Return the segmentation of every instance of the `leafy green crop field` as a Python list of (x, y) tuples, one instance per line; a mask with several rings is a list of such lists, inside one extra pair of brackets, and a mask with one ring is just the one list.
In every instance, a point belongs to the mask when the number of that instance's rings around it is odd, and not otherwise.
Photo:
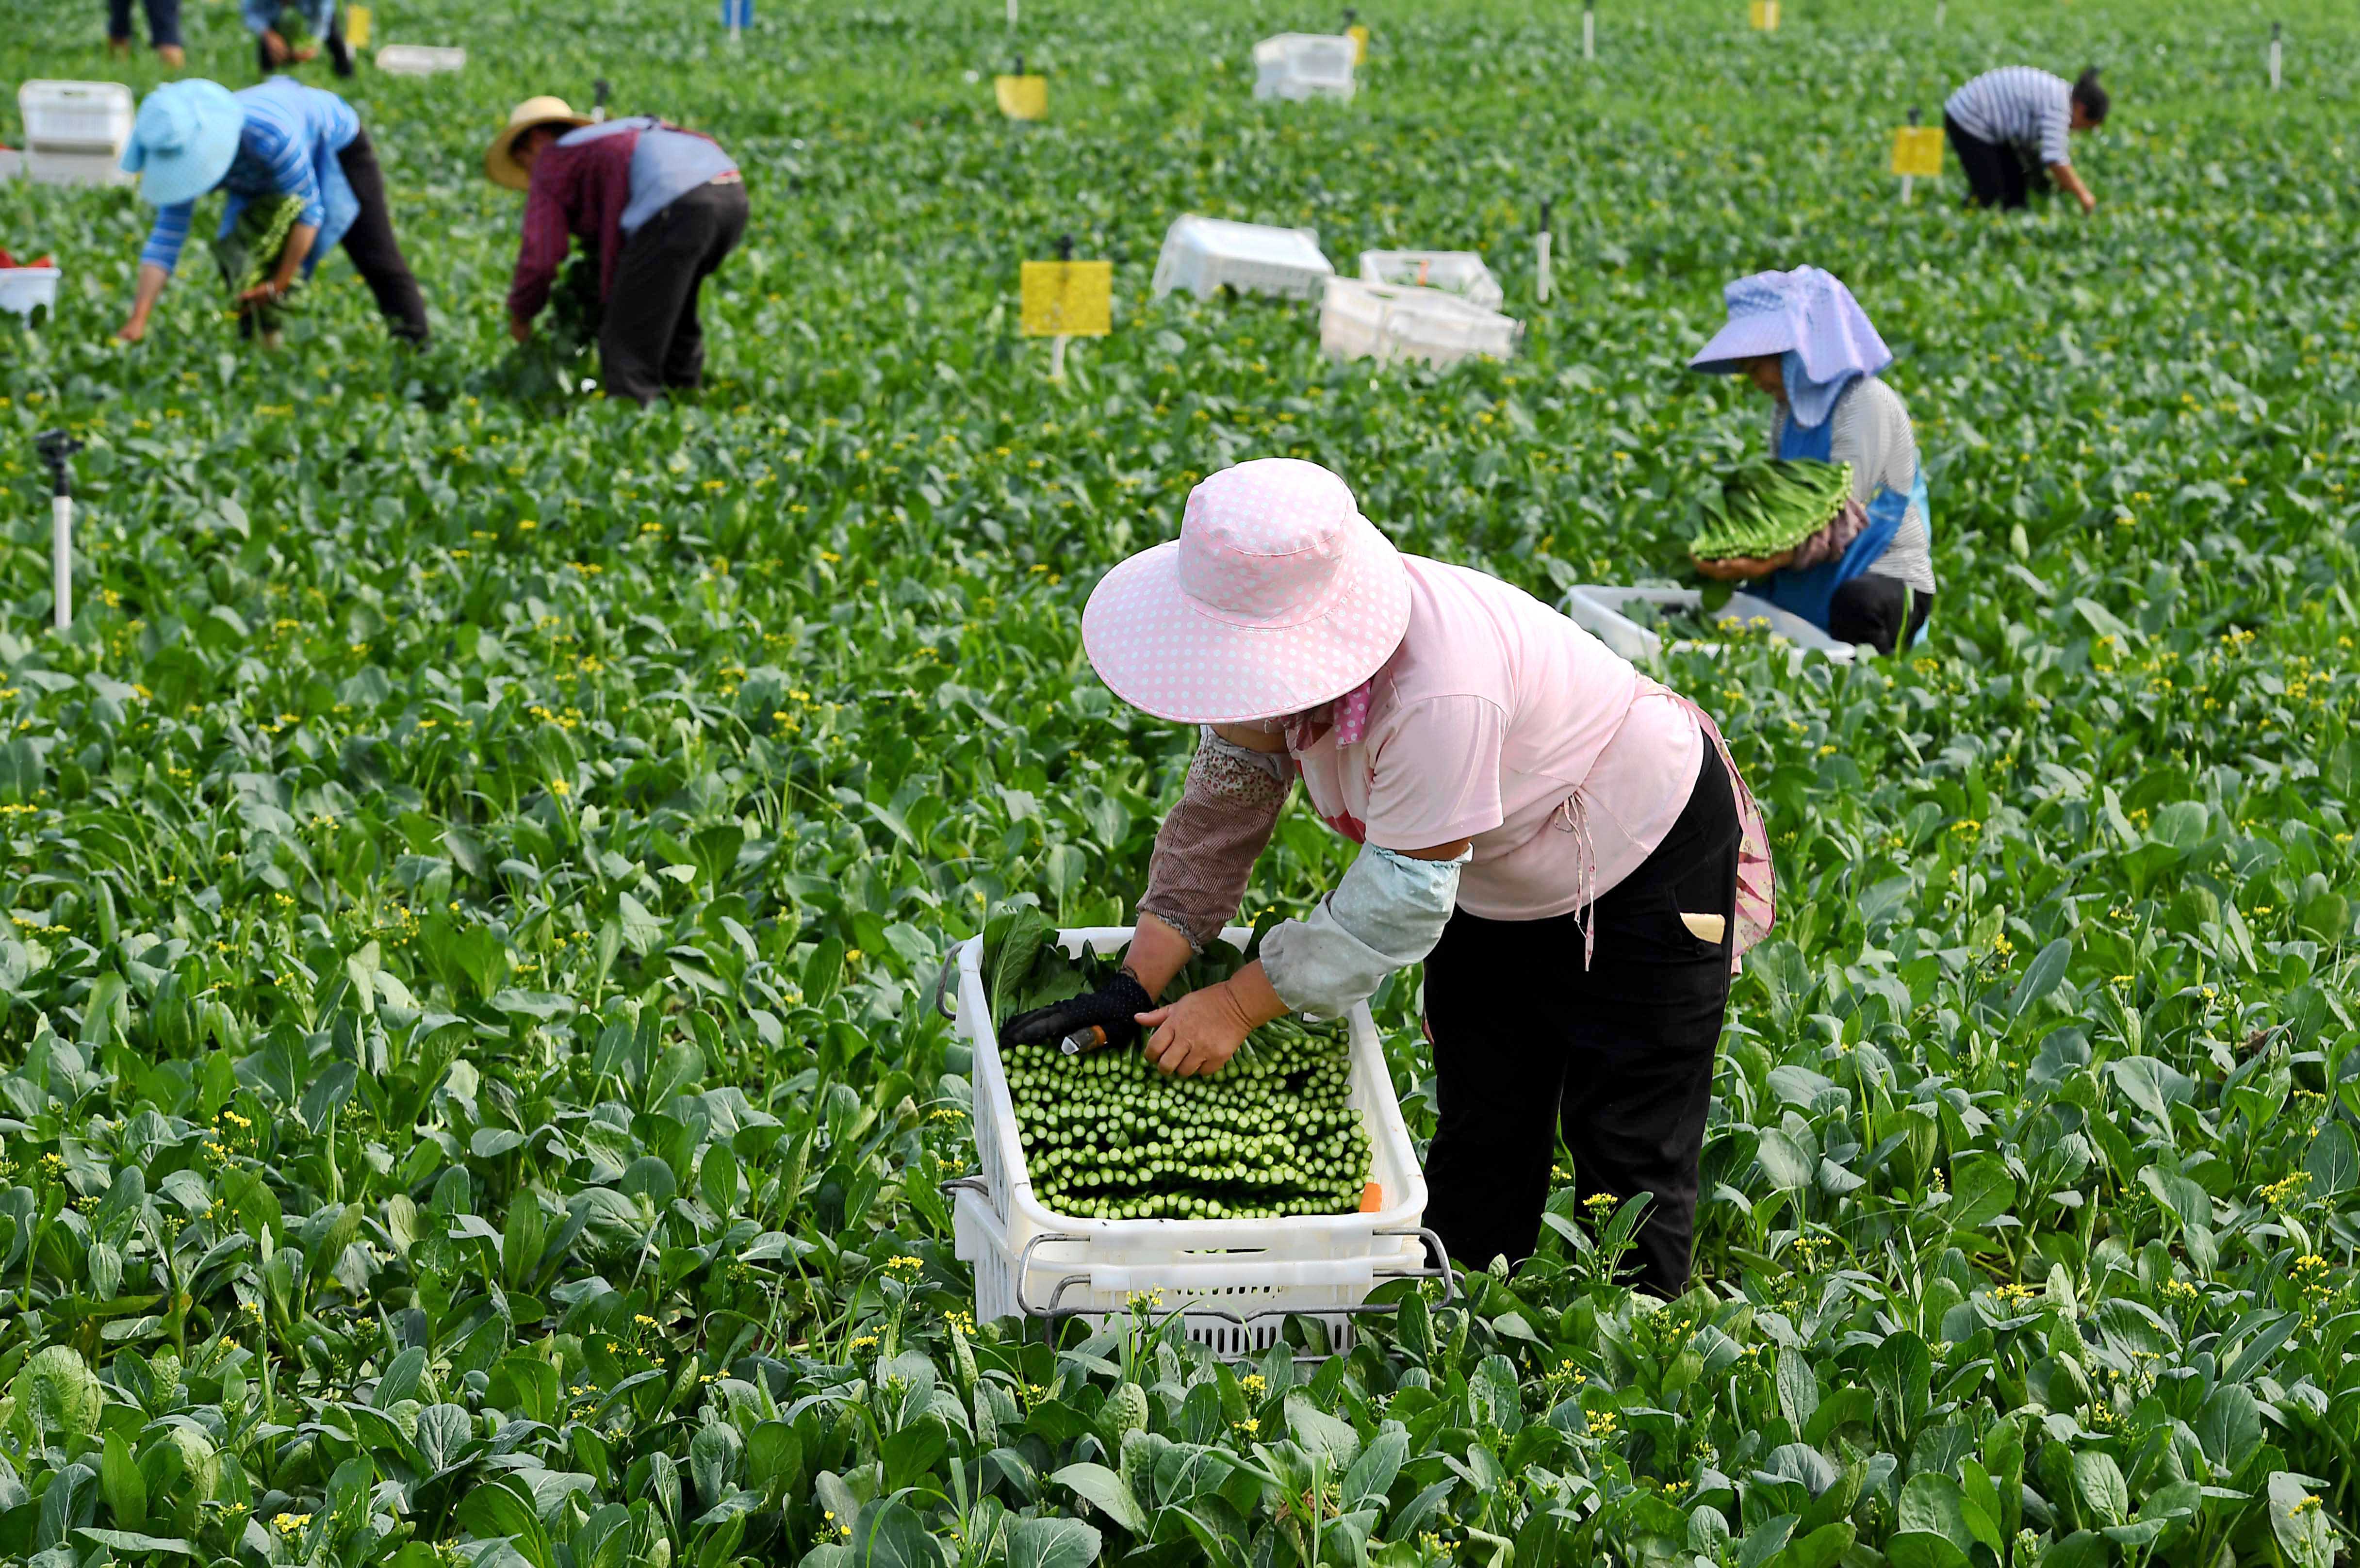
[[(132, 193), (0, 186), (0, 244), (66, 265), (59, 319), (0, 339), (0, 1558), (42, 1563), (930, 1564), (1872, 1564), (2331, 1563), (2360, 1513), (2360, 1029), (2355, 1020), (2355, 0), (2288, 6), (2288, 90), (2262, 91), (2268, 11), (2245, 0), (1790, 0), (1775, 38), (1750, 36), (1735, 0), (1601, 0), (1596, 68), (1569, 3), (1364, 5), (1376, 51), (1351, 106), (1250, 103), (1251, 39), (1333, 16), (1218, 0), (1024, 5), (1023, 53), (1052, 74), (1052, 122), (1022, 131), (991, 113), (988, 75), (1011, 54), (997, 2), (762, 5), (735, 54), (704, 5), (385, 2), (379, 38), (470, 48), (463, 74), (353, 83), (435, 316), (430, 353), (395, 352), (340, 259), (276, 357), (240, 352), (197, 255), (138, 349), (115, 344), (147, 215)], [(928, 1004), (939, 958), (1012, 895), (1072, 925), (1121, 920), (1191, 738), (1114, 706), (1079, 654), (1078, 609), (1098, 572), (1171, 530), (1192, 480), (1241, 456), (1299, 452), (1336, 467), (1402, 545), (1532, 585), (1675, 577), (1710, 468), (1760, 441), (1759, 400), (1682, 371), (1732, 273), (1808, 262), (1847, 278), (1894, 345), (1930, 468), (1941, 595), (1917, 656), (1840, 670), (1754, 645), (1663, 670), (1719, 714), (1772, 817), (1783, 924), (1739, 984), (1707, 1149), (1697, 1290), (1665, 1309), (1616, 1290), (1568, 1184), (1538, 1260), (1448, 1309), (1420, 1299), (1336, 1356), (1308, 1327), (1258, 1365), (1218, 1366), (1140, 1312), (1097, 1338), (978, 1323), (938, 1184), (972, 1170), (967, 1050)], [(713, 384), (645, 417), (555, 389), (595, 365), (511, 358), (500, 310), (519, 204), (480, 178), (481, 142), (512, 100), (608, 76), (617, 105), (709, 127), (744, 160), (755, 220), (709, 299)], [(1146, 298), (1163, 227), (1187, 211), (1315, 226), (1342, 266), (1371, 245), (1481, 248), (1529, 327), (1519, 358), (1437, 375), (1324, 362), (1306, 308)], [(2003, 222), (1886, 177), (1889, 128), (1978, 68), (2106, 65), (2116, 113), (2078, 158), (2103, 206)], [(1064, 388), (1014, 330), (1017, 265), (1065, 234), (1116, 265), (1117, 334), (1076, 348)], [(46, 505), (30, 437), (57, 423), (83, 433), (81, 615), (49, 636)], [(105, 76), (96, 10), (0, 0), (5, 76)], [(1338, 841), (1290, 814), (1250, 906), (1302, 909), (1347, 863)], [(1433, 1125), (1413, 975), (1377, 998), (1413, 1130)], [(189, 0), (193, 66), (242, 84), (252, 58), (229, 5)], [(1557, 200), (1559, 298), (1537, 306), (1527, 257), (1539, 198)]]

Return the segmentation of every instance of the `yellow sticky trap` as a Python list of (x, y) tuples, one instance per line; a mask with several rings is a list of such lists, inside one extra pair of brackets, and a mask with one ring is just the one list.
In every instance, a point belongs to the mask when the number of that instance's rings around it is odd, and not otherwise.
[(1019, 76), (999, 75), (994, 78), (995, 91), (999, 107), (1006, 117), (1025, 122), (1045, 118), (1047, 101), (1047, 84), (1045, 77), (1035, 73)]
[(1944, 134), (1940, 127), (1906, 126), (1896, 129), (1891, 168), (1895, 176), (1937, 178), (1941, 174)]
[(1359, 66), (1366, 63), (1370, 33), (1366, 25), (1354, 24), (1346, 29), (1346, 35), (1353, 39), (1355, 44), (1355, 55), (1354, 65)]
[(359, 5), (347, 5), (345, 13), (344, 31), (348, 45), (355, 49), (361, 49), (368, 47), (371, 33), (372, 15), (370, 8)]
[(1770, 31), (1777, 29), (1780, 20), (1780, 0), (1750, 0), (1749, 16), (1751, 26), (1757, 30)]
[(1103, 336), (1110, 333), (1111, 265), (1108, 260), (1088, 261), (1024, 261), (1021, 270), (1021, 326), (1024, 336)]

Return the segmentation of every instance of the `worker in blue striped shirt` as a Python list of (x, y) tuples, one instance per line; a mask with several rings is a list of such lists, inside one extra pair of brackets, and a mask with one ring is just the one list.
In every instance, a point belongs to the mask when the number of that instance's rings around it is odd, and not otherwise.
[(1960, 87), (1945, 104), (1945, 130), (1971, 185), (1970, 202), (1985, 207), (2025, 209), (2030, 191), (2049, 181), (2075, 197), (2086, 213), (2095, 211), (2096, 200), (2071, 164), (2068, 136), (2103, 125), (2111, 105), (2108, 93), (2098, 83), (2098, 68), (2091, 67), (2071, 85), (2054, 73), (2018, 65), (1988, 71)]
[(325, 247), (341, 243), (396, 336), (423, 347), (430, 334), (422, 297), (393, 234), (382, 177), (369, 141), (351, 106), (333, 93), (277, 76), (234, 94), (214, 82), (191, 79), (159, 86), (140, 104), (122, 167), (142, 175), (142, 194), (159, 210), (141, 256), (133, 308), (118, 336), (140, 341), (188, 237), (197, 199), (218, 188), (229, 198), (219, 234), (229, 236), (245, 207), (258, 200), (295, 198), (303, 204), (270, 278), (239, 297), (241, 310), (274, 302), (294, 287), (299, 271), (308, 278)]

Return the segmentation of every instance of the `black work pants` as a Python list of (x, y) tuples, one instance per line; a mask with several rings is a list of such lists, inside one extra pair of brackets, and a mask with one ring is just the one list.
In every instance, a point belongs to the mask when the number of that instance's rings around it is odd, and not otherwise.
[[(1437, 1070), (1439, 1126), (1427, 1157), (1427, 1221), (1463, 1267), (1480, 1269), (1498, 1255), (1518, 1262), (1534, 1252), (1560, 1132), (1582, 1197), (1652, 1195), (1625, 1269), (1640, 1288), (1670, 1298), (1687, 1287), (1701, 1146), (1728, 992), (1741, 828), (1729, 773), (1710, 740), (1688, 804), (1666, 838), (1635, 872), (1594, 901), (1596, 952), (1586, 971), (1579, 914), (1510, 922), (1456, 912), (1426, 965), (1426, 1008)], [(1721, 941), (1703, 941), (1680, 920), (1683, 913), (1721, 917)]]
[(1932, 593), (1915, 590), (1898, 580), (1872, 572), (1860, 574), (1839, 585), (1831, 596), (1828, 626), (1830, 636), (1841, 642), (1872, 647), (1882, 656), (1890, 657), (1897, 648), (1909, 647), (1928, 619), (1933, 600)]
[(1970, 204), (2010, 210), (2027, 208), (2030, 192), (2048, 184), (2048, 174), (2012, 146), (1989, 142), (1969, 132), (1946, 113), (1945, 131), (1970, 185)]
[(646, 406), (668, 388), (693, 389), (701, 383), (705, 347), (697, 309), (701, 286), (741, 240), (749, 211), (742, 181), (702, 184), (661, 208), (624, 241), (605, 309), (599, 341), (603, 389), (608, 397), (630, 397)]
[[(182, 44), (180, 24), (180, 0), (143, 0), (151, 47), (157, 49), (179, 47)], [(110, 41), (127, 44), (133, 37), (132, 0), (108, 0), (108, 38)]]
[(359, 202), (359, 212), (343, 238), (343, 247), (371, 292), (393, 335), (423, 348), (431, 334), (421, 289), (402, 256), (392, 227), (384, 181), (365, 129), (338, 155), (340, 165)]

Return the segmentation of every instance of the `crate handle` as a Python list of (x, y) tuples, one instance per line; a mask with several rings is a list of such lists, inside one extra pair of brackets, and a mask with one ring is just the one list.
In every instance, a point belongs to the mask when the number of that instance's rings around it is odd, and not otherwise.
[[(1027, 1299), (1024, 1289), (1035, 1249), (1046, 1242), (1089, 1243), (1092, 1236), (1065, 1233), (1041, 1233), (1027, 1242), (1016, 1267), (1016, 1296), (1019, 1308), (1028, 1317), (1047, 1320), (1076, 1315), (1090, 1309), (1062, 1307), (1062, 1298), (1068, 1290), (1091, 1284), (1090, 1273), (1070, 1274), (1060, 1279), (1046, 1306), (1035, 1306)], [(1445, 1286), (1444, 1306), (1454, 1304), (1458, 1297), (1445, 1244), (1429, 1227), (1416, 1226), (1373, 1231), (1373, 1236), (1418, 1237), (1429, 1247), (1437, 1266), (1412, 1269), (1371, 1269), (1371, 1280), (1440, 1279)], [(1240, 1325), (1271, 1315), (1359, 1315), (1396, 1311), (1393, 1303), (1360, 1303), (1314, 1308), (1274, 1308), (1240, 1314), (1211, 1307), (1191, 1305), (1179, 1311), (1189, 1316), (1219, 1318)]]

